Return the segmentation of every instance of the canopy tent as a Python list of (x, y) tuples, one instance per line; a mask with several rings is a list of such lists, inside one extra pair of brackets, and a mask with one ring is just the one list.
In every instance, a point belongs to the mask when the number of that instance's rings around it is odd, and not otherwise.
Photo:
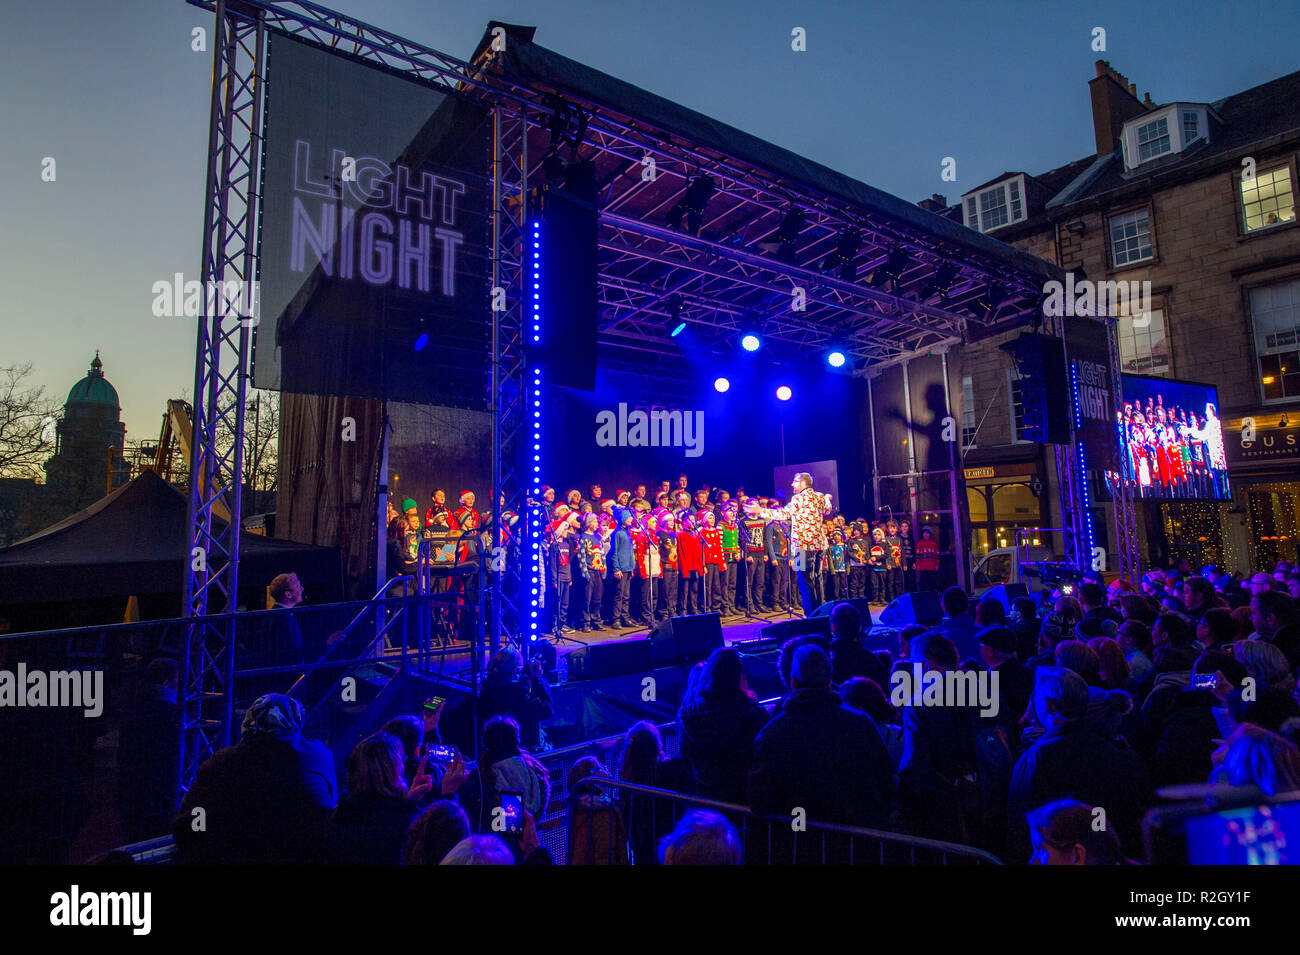
[[(88, 507), (39, 532), (0, 551), (0, 606), (118, 598), (124, 603), (132, 595), (177, 593), (176, 613), (180, 611), (179, 594), (191, 557), (186, 541), (187, 497), (148, 469), (130, 483)], [(339, 551), (334, 548), (306, 545), (240, 533), (240, 579), (262, 587), (280, 572), (295, 572), (309, 589), (315, 584), (319, 599), (337, 597), (340, 587)]]

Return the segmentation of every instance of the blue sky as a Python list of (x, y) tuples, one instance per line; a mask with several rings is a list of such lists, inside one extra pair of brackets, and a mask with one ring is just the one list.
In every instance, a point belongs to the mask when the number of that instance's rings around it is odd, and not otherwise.
[[(1299, 69), (1300, 6), (1292, 2), (1153, 2), (895, 3), (644, 0), (332, 0), (334, 8), (454, 55), (467, 58), (489, 18), (535, 25), (539, 43), (913, 201), (940, 191), (951, 200), (1007, 168), (1040, 173), (1094, 151), (1087, 84), (1102, 57), (1157, 101), (1211, 101)], [(60, 395), (83, 375), (97, 347), (120, 397), (131, 440), (154, 435), (166, 399), (192, 390), (194, 329), (186, 320), (153, 317), (151, 285), (178, 272), (195, 279), (199, 262), (211, 55), (190, 50), (192, 28), (211, 25), (211, 15), (180, 0), (43, 0), (37, 4), (4, 0), (0, 13), (0, 362), (32, 361), (38, 381)], [(789, 46), (793, 27), (806, 29), (808, 51), (796, 54)], [(941, 159), (957, 159), (957, 182), (940, 181)], [(57, 181), (41, 182), (43, 158), (56, 159)], [(1092, 29), (1106, 29), (1107, 52), (1092, 50)]]

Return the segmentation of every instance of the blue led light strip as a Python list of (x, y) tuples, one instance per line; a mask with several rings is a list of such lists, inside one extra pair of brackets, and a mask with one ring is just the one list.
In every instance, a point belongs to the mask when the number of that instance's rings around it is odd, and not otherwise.
[[(1081, 493), (1085, 534), (1088, 544), (1084, 570), (1090, 570), (1095, 541), (1091, 511), (1090, 492), (1084, 442), (1078, 439), (1076, 446), (1079, 464), (1079, 479), (1081, 483)], [(1082, 424), (1077, 363), (1070, 363), (1071, 372), (1075, 425), (1076, 433)]]
[[(529, 498), (537, 503), (526, 507), (527, 532), (526, 551), (530, 556), (529, 589), (529, 641), (538, 640), (542, 599), (543, 526), (543, 511), (541, 505), (541, 369), (534, 363), (530, 382), (531, 398), (532, 466)], [(532, 308), (532, 341), (535, 346), (541, 344), (541, 222), (535, 219), (532, 224)]]

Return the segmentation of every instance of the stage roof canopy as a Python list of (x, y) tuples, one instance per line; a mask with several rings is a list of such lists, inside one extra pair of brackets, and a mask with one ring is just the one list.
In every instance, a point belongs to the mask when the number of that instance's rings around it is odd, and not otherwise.
[[(547, 179), (543, 164), (555, 138), (547, 126), (557, 114), (567, 136), (573, 134), (575, 106), (585, 122), (577, 158), (594, 161), (601, 209), (601, 360), (643, 374), (672, 373), (677, 350), (666, 333), (670, 317), (680, 314), (694, 334), (710, 339), (716, 350), (735, 349), (738, 330), (759, 325), (766, 340), (784, 349), (783, 359), (811, 349), (819, 354), (832, 342), (844, 344), (860, 369), (961, 340), (974, 340), (1035, 319), (1040, 313), (1044, 283), (1064, 276), (1054, 265), (765, 141), (535, 44), (535, 28), (493, 22), (475, 52), (476, 77), (531, 105), (527, 149), (530, 185)], [(715, 183), (696, 236), (669, 225), (670, 212), (682, 199), (691, 180), (705, 174)], [(841, 238), (851, 232), (861, 237), (852, 273), (841, 272), (835, 254)], [(792, 286), (806, 289), (806, 310), (792, 311)], [(654, 178), (643, 175), (645, 156), (655, 158)], [(504, 51), (491, 50), (500, 29), (505, 31)], [(507, 142), (507, 149), (518, 155), (520, 144)], [(571, 158), (567, 144), (558, 158)]]

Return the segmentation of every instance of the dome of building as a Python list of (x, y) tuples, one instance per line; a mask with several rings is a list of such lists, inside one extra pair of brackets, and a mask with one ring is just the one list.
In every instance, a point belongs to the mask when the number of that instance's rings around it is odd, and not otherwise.
[(110, 406), (116, 410), (120, 410), (119, 398), (115, 388), (104, 378), (103, 366), (97, 351), (86, 377), (77, 382), (69, 392), (67, 400), (68, 404), (80, 403)]

